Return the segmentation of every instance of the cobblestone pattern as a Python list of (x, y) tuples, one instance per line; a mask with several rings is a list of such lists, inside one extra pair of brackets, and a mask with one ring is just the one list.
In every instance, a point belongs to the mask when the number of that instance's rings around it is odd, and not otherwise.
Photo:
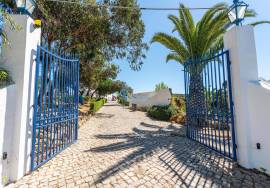
[(72, 188), (77, 187), (115, 187), (119, 188), (130, 187), (162, 187), (166, 188), (175, 187), (259, 187), (270, 187), (270, 177), (257, 172), (237, 167), (233, 162), (184, 137), (184, 127), (177, 125), (173, 125), (167, 122), (155, 121), (150, 119), (142, 112), (133, 112), (123, 107), (113, 104), (109, 104), (104, 107), (79, 130), (79, 138), (77, 142), (68, 148), (37, 170), (21, 179), (9, 187), (68, 187)]

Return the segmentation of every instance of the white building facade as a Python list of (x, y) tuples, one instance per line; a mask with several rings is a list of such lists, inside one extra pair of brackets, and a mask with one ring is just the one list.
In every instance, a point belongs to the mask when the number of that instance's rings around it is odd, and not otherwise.
[(137, 106), (135, 107), (150, 107), (155, 105), (162, 106), (169, 105), (171, 102), (172, 94), (170, 89), (165, 89), (158, 91), (148, 92), (133, 94), (130, 100), (130, 106), (135, 105)]

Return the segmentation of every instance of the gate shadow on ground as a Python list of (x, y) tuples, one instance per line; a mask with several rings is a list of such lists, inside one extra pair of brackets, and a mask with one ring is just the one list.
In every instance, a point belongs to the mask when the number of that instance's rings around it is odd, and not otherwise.
[[(97, 139), (126, 139), (120, 142), (87, 150), (86, 152), (96, 152), (100, 153), (105, 152), (113, 152), (134, 149), (132, 153), (123, 158), (107, 169), (99, 174), (98, 178), (95, 183), (99, 183), (105, 180), (119, 172), (130, 167), (143, 160), (157, 154), (159, 162), (149, 161), (153, 166), (150, 168), (158, 168), (161, 173), (164, 168), (168, 170), (167, 176), (168, 176), (176, 182), (182, 182), (182, 185), (189, 187), (196, 187), (200, 185), (201, 187), (224, 186), (232, 186), (236, 185), (241, 187), (246, 185), (251, 182), (251, 187), (255, 182), (251, 179), (255, 179), (254, 174), (244, 169), (237, 167), (237, 165), (230, 160), (225, 158), (217, 153), (195, 142), (185, 138), (185, 131), (184, 127), (177, 127), (171, 124), (164, 128), (156, 125), (148, 124), (142, 122), (140, 125), (141, 129), (137, 127), (133, 128), (133, 133), (127, 134), (95, 135)], [(270, 184), (270, 180), (265, 177), (265, 178)], [(242, 181), (246, 179), (252, 181)]]
[(97, 113), (93, 116), (96, 118), (111, 118), (115, 115), (113, 114), (99, 113), (98, 113)]
[(104, 106), (109, 107), (122, 106), (120, 104), (116, 103), (107, 103), (105, 104), (104, 105)]

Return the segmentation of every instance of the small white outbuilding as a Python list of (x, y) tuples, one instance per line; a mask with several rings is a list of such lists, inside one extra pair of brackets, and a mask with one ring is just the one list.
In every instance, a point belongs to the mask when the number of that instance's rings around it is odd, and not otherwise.
[(162, 89), (164, 90), (150, 92), (146, 92), (133, 94), (130, 100), (130, 106), (143, 107), (150, 107), (156, 105), (164, 106), (165, 105), (169, 105), (171, 101), (172, 95), (171, 89)]

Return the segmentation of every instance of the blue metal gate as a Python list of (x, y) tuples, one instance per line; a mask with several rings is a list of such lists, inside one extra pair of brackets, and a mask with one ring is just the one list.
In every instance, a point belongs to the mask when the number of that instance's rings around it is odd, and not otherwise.
[(39, 45), (37, 48), (36, 68), (35, 89), (33, 125), (33, 132), (31, 160), (31, 169), (33, 170), (41, 166), (71, 144), (77, 139), (78, 121), (78, 101), (79, 79), (79, 60), (70, 54), (63, 53), (57, 50), (51, 51)]
[(237, 160), (234, 127), (234, 111), (231, 88), (231, 67), (229, 57), (229, 52), (222, 50), (214, 52), (211, 52), (203, 58), (187, 61), (184, 66), (185, 78), (185, 85), (186, 107), (187, 115), (186, 119), (187, 131), (187, 137), (191, 139), (199, 142), (227, 157)]

